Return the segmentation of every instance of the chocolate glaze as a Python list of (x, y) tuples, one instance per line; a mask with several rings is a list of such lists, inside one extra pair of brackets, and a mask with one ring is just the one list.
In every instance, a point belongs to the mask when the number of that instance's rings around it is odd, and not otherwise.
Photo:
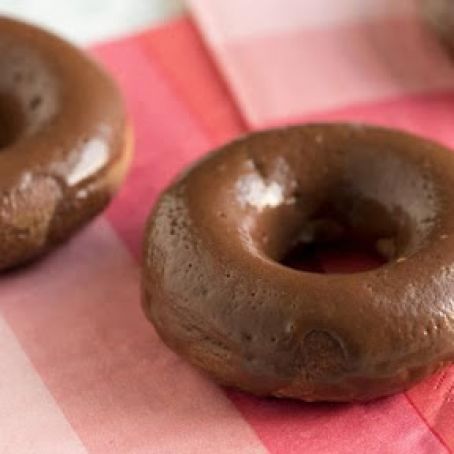
[[(143, 302), (145, 312), (166, 344), (221, 383), (261, 395), (287, 396), (307, 400), (349, 401), (370, 399), (400, 391), (454, 360), (454, 154), (440, 145), (401, 132), (365, 126), (320, 124), (303, 126), (252, 134), (218, 150), (190, 169), (162, 194), (149, 219), (144, 247)], [(353, 274), (318, 274), (287, 268), (279, 262), (296, 243), (308, 244), (345, 236), (372, 244), (387, 261), (382, 267)]]
[(0, 16), (0, 143), (0, 269), (10, 268), (40, 255), (66, 238), (103, 209), (122, 179), (128, 160), (129, 147), (125, 124), (125, 115), (119, 92), (109, 77), (81, 51), (51, 34), (35, 27)]

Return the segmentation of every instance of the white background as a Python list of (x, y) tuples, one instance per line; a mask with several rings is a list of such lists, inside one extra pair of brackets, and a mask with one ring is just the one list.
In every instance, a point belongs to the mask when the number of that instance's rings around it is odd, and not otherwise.
[(181, 0), (0, 0), (0, 15), (10, 15), (24, 19), (46, 27), (75, 42), (84, 45), (110, 38), (118, 37), (166, 20), (182, 13)]

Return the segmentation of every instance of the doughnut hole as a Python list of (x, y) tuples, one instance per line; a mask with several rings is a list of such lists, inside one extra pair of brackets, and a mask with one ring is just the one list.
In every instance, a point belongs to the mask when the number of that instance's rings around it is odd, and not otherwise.
[[(371, 150), (346, 150), (338, 160), (338, 166), (333, 166), (333, 173), (325, 178), (323, 184), (314, 185), (316, 178), (303, 174), (295, 176), (298, 183), (292, 194), (282, 198), (282, 203), (256, 213), (252, 237), (261, 253), (285, 266), (303, 271), (319, 273), (343, 273), (360, 272), (379, 267), (389, 262), (402, 262), (426, 243), (425, 239), (433, 232), (440, 199), (430, 174), (420, 163), (409, 162), (383, 150)], [(288, 187), (282, 187), (281, 194), (289, 194)], [(298, 167), (290, 162), (288, 167), (298, 171)]]
[(36, 133), (56, 114), (58, 105), (57, 101), (59, 88), (54, 75), (43, 62), (41, 56), (28, 49), (14, 46), (10, 47), (3, 45), (0, 49), (0, 66), (2, 70), (0, 74), (0, 149), (10, 146), (21, 138)]
[(1, 149), (13, 144), (21, 134), (24, 128), (24, 114), (20, 104), (15, 97), (5, 93), (0, 93), (0, 149)]

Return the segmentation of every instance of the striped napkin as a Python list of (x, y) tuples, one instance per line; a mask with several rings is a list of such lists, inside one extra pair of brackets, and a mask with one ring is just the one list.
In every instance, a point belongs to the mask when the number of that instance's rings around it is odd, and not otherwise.
[(448, 109), (454, 86), (454, 65), (419, 18), (415, 5), (419, 0), (263, 0), (253, 8), (250, 1), (236, 0), (188, 0), (197, 23), (249, 126), (264, 127), (271, 124), (302, 120), (343, 119), (366, 120), (399, 127), (452, 142), (454, 134), (450, 132), (454, 109)]
[[(139, 278), (140, 245), (145, 219), (160, 190), (187, 164), (222, 143), (254, 127), (303, 119), (356, 119), (396, 125), (453, 143), (454, 135), (450, 130), (451, 67), (437, 46), (415, 21), (414, 12), (406, 5), (373, 11), (357, 6), (373, 2), (337, 0), (323, 14), (322, 1), (260, 0), (260, 11), (248, 11), (249, 0), (192, 0), (190, 5), (204, 38), (187, 18), (123, 40), (99, 46), (92, 51), (116, 77), (124, 93), (136, 135), (136, 153), (128, 181), (107, 211), (73, 240), (42, 261), (0, 278), (0, 454), (130, 453), (177, 454), (195, 453), (309, 453), (446, 453), (454, 450), (454, 368), (446, 370), (406, 393), (367, 404), (342, 405), (310, 404), (258, 398), (218, 387), (168, 350), (145, 320), (140, 309)], [(361, 37), (369, 32), (373, 39), (376, 54), (370, 54)]]

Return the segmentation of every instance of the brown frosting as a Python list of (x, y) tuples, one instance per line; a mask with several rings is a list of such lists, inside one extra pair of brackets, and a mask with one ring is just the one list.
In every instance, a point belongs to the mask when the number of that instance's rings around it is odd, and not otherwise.
[(109, 77), (81, 51), (51, 34), (27, 24), (0, 16), (0, 144), (0, 269), (12, 267), (38, 256), (66, 238), (104, 208), (125, 173), (130, 149), (130, 139), (125, 127), (125, 115), (119, 92)]
[[(144, 248), (143, 301), (145, 312), (166, 344), (193, 364), (206, 371), (219, 382), (261, 395), (287, 396), (307, 400), (351, 401), (371, 399), (403, 390), (454, 359), (454, 154), (440, 145), (397, 131), (357, 125), (335, 125), (321, 124), (255, 133), (220, 149), (190, 169), (162, 194), (149, 220)], [(376, 269), (352, 274), (317, 274), (293, 269), (280, 264), (283, 258), (294, 245), (328, 241), (345, 236), (374, 246), (387, 262)]]

